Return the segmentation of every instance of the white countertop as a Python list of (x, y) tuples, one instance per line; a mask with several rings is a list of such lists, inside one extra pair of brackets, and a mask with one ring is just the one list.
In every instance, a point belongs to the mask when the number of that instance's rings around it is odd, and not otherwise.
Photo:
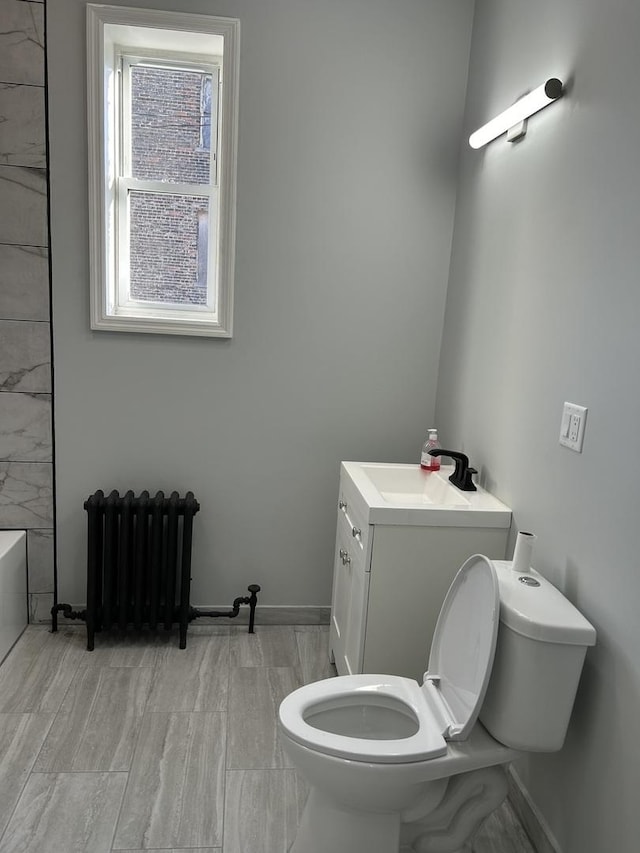
[(342, 470), (348, 477), (366, 505), (368, 523), (372, 524), (509, 528), (511, 521), (511, 509), (478, 485), (476, 491), (463, 491), (449, 483), (448, 478), (455, 466), (442, 466), (439, 472), (425, 472), (418, 465), (389, 463), (370, 463), (342, 461)]

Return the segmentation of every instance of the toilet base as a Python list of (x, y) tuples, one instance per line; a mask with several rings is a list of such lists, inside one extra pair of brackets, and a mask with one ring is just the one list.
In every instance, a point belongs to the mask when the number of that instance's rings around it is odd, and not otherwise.
[(410, 853), (471, 853), (471, 840), (486, 817), (498, 807), (507, 795), (507, 779), (504, 765), (496, 765), (452, 776), (449, 780), (443, 797), (435, 807), (429, 802), (426, 814), (420, 814), (420, 805), (416, 804), (404, 818), (400, 812), (376, 813), (344, 808), (316, 788), (312, 787), (302, 817), (298, 832), (289, 853)]
[(471, 841), (483, 822), (506, 798), (508, 787), (506, 768), (500, 764), (453, 776), (449, 780), (445, 794), (439, 805), (427, 815), (412, 822), (404, 822), (401, 827), (401, 850), (416, 853), (471, 853)]
[(294, 843), (288, 853), (373, 853), (398, 853), (400, 834), (400, 813), (375, 814), (368, 812), (344, 809), (316, 788), (311, 788)]

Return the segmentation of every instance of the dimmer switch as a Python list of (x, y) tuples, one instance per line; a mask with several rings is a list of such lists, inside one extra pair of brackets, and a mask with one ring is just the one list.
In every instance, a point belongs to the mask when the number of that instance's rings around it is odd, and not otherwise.
[(565, 401), (563, 410), (559, 442), (570, 449), (578, 452), (582, 451), (587, 408)]

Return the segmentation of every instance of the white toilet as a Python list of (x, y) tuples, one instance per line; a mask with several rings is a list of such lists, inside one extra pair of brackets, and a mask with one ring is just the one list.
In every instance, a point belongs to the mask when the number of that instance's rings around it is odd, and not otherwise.
[(506, 765), (526, 751), (554, 751), (562, 748), (587, 647), (595, 643), (595, 630), (563, 595), (533, 569), (525, 575), (512, 571), (512, 564), (476, 555), (467, 560), (454, 578), (439, 615), (423, 685), (404, 677), (366, 674), (336, 677), (306, 685), (285, 697), (278, 710), (284, 750), (311, 788), (291, 853), (454, 853), (471, 850), (470, 840), (482, 821), (507, 796)]

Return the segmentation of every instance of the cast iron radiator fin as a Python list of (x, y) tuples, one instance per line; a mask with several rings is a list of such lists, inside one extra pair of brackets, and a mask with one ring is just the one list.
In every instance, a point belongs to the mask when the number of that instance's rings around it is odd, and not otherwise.
[(256, 583), (249, 586), (250, 596), (236, 598), (230, 611), (202, 610), (189, 606), (193, 517), (201, 507), (190, 491), (181, 499), (175, 490), (167, 499), (161, 490), (152, 499), (145, 490), (137, 498), (130, 489), (122, 498), (115, 489), (106, 497), (100, 489), (83, 503), (88, 516), (87, 561), (87, 610), (73, 611), (70, 604), (54, 604), (52, 611), (53, 631), (57, 631), (57, 615), (60, 610), (66, 618), (85, 620), (87, 628), (87, 649), (93, 651), (95, 632), (115, 628), (124, 629), (131, 624), (136, 630), (147, 624), (152, 630), (162, 626), (169, 631), (176, 622), (179, 626), (179, 647), (185, 649), (188, 622), (199, 616), (237, 616), (241, 604), (250, 604), (249, 632), (253, 633), (255, 609), (259, 587)]

